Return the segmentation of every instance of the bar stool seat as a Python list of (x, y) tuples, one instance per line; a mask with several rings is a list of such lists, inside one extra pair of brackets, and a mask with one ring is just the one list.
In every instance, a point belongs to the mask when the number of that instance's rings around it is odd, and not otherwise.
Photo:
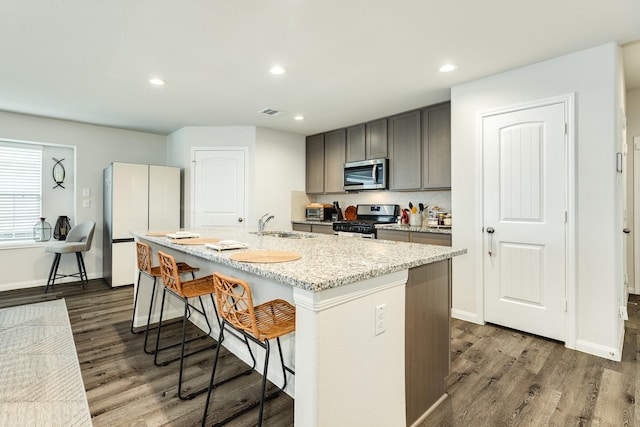
[[(215, 348), (217, 343), (202, 347), (189, 353), (185, 354), (185, 344), (200, 339), (206, 338), (211, 334), (212, 330), (203, 302), (202, 297), (210, 296), (218, 324), (219, 320), (213, 297), (214, 292), (213, 275), (203, 277), (183, 282), (179, 276), (177, 264), (174, 257), (162, 251), (158, 251), (161, 275), (164, 285), (159, 321), (157, 329), (157, 337), (154, 358), (154, 365), (159, 366), (165, 366), (175, 361), (180, 360), (178, 387), (178, 397), (182, 400), (189, 400), (206, 391), (207, 387), (184, 396), (182, 392), (184, 361), (186, 357), (199, 353), (205, 350)], [(181, 342), (162, 347), (160, 346), (163, 312), (167, 293), (177, 298), (184, 303)], [(199, 313), (204, 317), (209, 331), (204, 335), (199, 336), (186, 340), (186, 327), (193, 310)], [(161, 351), (177, 345), (181, 346), (180, 356), (163, 362), (158, 362), (158, 356)], [(199, 298), (200, 309), (189, 302), (189, 298)]]
[[(223, 342), (225, 329), (229, 328), (262, 347), (266, 350), (263, 372), (258, 425), (262, 425), (270, 350), (270, 340), (276, 339), (283, 373), (284, 383), (282, 390), (286, 389), (287, 381), (287, 372), (295, 374), (293, 370), (285, 365), (279, 337), (295, 331), (295, 307), (286, 301), (278, 299), (254, 306), (251, 289), (245, 281), (223, 275), (219, 273), (214, 273), (214, 283), (217, 307), (222, 321), (218, 342)], [(218, 361), (220, 346), (217, 347), (202, 422), (205, 427), (212, 392), (215, 385), (214, 380)], [(248, 406), (220, 423), (220, 425), (224, 424), (254, 408), (255, 404)]]
[[(144, 352), (151, 355), (155, 351), (147, 349), (148, 337), (149, 331), (157, 327), (150, 328), (151, 317), (153, 312), (153, 308), (155, 300), (157, 279), (161, 277), (161, 273), (160, 266), (151, 266), (151, 250), (149, 244), (137, 241), (136, 243), (137, 263), (139, 273), (136, 285), (133, 310), (131, 324), (131, 333), (138, 334), (145, 333), (144, 348)], [(133, 326), (135, 313), (137, 306), (142, 274), (153, 280), (152, 288), (149, 305), (149, 310), (145, 329), (135, 331)], [(186, 263), (182, 262), (176, 263), (179, 274), (190, 273), (195, 280), (195, 272), (201, 270), (197, 267), (193, 267)]]

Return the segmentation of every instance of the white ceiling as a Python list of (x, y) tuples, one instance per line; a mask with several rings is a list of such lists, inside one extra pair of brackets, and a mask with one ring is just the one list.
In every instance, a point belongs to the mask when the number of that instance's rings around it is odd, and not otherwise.
[[(0, 4), (0, 110), (10, 111), (166, 134), (185, 126), (258, 125), (308, 135), (385, 116), (449, 99), (449, 90), (453, 85), (610, 42), (623, 44), (628, 90), (640, 88), (640, 42), (640, 15), (640, 0), (395, 0), (222, 0), (105, 0), (2, 0)], [(439, 66), (448, 61), (457, 63), (460, 69), (448, 74), (438, 73)], [(267, 68), (278, 62), (289, 71), (280, 77), (269, 74)], [(151, 87), (146, 79), (156, 75), (168, 81), (165, 87)], [(274, 118), (257, 112), (267, 106), (287, 113)], [(304, 114), (306, 121), (294, 122), (293, 114)]]

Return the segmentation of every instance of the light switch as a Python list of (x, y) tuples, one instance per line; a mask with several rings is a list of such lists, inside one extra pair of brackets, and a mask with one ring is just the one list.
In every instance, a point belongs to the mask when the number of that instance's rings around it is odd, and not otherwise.
[(82, 191), (82, 197), (90, 197), (90, 189), (88, 188), (83, 188)]
[(83, 200), (82, 204), (83, 208), (89, 208), (90, 206), (90, 199), (83, 199)]

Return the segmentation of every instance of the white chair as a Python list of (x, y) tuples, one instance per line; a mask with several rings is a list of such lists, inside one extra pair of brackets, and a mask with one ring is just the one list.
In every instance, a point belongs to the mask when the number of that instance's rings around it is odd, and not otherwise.
[[(46, 252), (54, 253), (55, 255), (50, 271), (45, 292), (47, 293), (49, 286), (53, 287), (54, 283), (57, 278), (68, 277), (79, 277), (84, 288), (88, 280), (82, 253), (90, 250), (95, 227), (95, 222), (90, 221), (74, 226), (68, 233), (66, 240), (50, 244), (45, 247)], [(79, 272), (72, 274), (58, 274), (58, 269), (60, 262), (61, 254), (75, 253)]]

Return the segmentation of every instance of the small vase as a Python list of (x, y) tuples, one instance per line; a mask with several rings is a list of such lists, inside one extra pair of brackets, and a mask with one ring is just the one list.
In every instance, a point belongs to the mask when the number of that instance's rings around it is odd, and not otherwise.
[(66, 216), (59, 216), (56, 223), (54, 230), (53, 237), (58, 240), (66, 240), (66, 237), (71, 227), (70, 224), (70, 218)]
[(33, 235), (34, 241), (39, 242), (48, 241), (51, 239), (52, 229), (50, 223), (46, 222), (44, 217), (41, 217), (39, 222), (34, 226), (33, 231)]

